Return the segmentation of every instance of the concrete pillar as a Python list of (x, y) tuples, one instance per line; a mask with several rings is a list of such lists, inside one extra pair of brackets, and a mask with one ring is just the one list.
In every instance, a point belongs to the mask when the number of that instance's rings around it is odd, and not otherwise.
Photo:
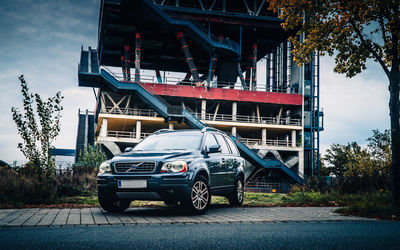
[(236, 136), (236, 126), (233, 126), (232, 129), (232, 135), (235, 136)]
[(85, 116), (85, 131), (84, 140), (84, 144), (85, 150), (88, 146), (88, 132), (89, 124), (88, 109), (86, 109)]
[(292, 130), (291, 135), (291, 142), (292, 140), (291, 145), (292, 147), (296, 147), (296, 130)]
[(99, 137), (107, 137), (107, 135), (108, 119), (104, 118), (103, 118), (100, 130)]
[(263, 128), (262, 130), (262, 134), (261, 138), (262, 142), (262, 145), (266, 145), (267, 136), (267, 132), (266, 128)]
[(237, 119), (237, 102), (233, 102), (232, 105), (232, 121), (236, 121)]
[(304, 178), (304, 151), (302, 150), (300, 151), (299, 152), (299, 160), (298, 169), (298, 173), (300, 177)]
[(201, 120), (205, 120), (206, 118), (206, 101), (204, 98), (201, 102)]
[(136, 122), (136, 139), (140, 140), (141, 138), (141, 122), (142, 121), (138, 120)]
[(136, 39), (135, 56), (135, 82), (139, 82), (140, 80), (140, 73), (141, 55), (141, 33), (136, 33)]
[(174, 123), (170, 122), (168, 123), (169, 127), (170, 130), (174, 130)]

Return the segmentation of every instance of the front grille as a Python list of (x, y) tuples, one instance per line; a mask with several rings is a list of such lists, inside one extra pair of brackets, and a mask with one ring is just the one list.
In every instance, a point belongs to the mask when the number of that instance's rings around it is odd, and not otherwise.
[(115, 172), (118, 173), (149, 173), (154, 172), (156, 164), (155, 162), (126, 162), (122, 163), (115, 163)]

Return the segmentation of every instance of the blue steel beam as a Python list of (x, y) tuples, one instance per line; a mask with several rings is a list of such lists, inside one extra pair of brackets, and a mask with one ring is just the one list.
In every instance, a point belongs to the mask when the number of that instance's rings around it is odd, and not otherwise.
[(195, 37), (193, 40), (204, 43), (210, 52), (214, 49), (221, 50), (220, 54), (224, 54), (221, 52), (225, 51), (225, 53), (233, 54), (240, 57), (240, 50), (239, 46), (236, 42), (232, 41), (228, 44), (223, 42), (219, 42), (215, 41), (190, 21), (186, 20), (178, 19), (174, 19), (169, 16), (163, 11), (152, 2), (154, 1), (147, 0), (142, 1), (158, 16), (162, 19), (163, 23), (167, 22), (168, 23), (175, 26), (180, 29), (184, 28), (185, 30), (189, 32)]

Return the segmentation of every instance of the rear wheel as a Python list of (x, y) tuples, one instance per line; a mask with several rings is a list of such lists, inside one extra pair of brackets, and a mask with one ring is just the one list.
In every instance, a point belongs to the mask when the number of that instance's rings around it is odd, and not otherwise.
[(130, 206), (131, 202), (130, 200), (124, 199), (120, 199), (113, 197), (108, 197), (99, 193), (98, 197), (99, 199), (100, 206), (105, 210), (109, 212), (122, 212), (124, 211)]
[(235, 191), (229, 196), (228, 195), (229, 202), (231, 206), (240, 206), (243, 204), (244, 196), (244, 186), (242, 178), (239, 178), (236, 183), (235, 187)]
[(211, 198), (210, 188), (208, 182), (206, 178), (202, 176), (198, 176), (195, 180), (191, 190), (190, 193), (190, 198), (184, 202), (187, 208), (192, 212), (196, 214), (201, 214), (205, 213), (208, 209), (210, 204)]

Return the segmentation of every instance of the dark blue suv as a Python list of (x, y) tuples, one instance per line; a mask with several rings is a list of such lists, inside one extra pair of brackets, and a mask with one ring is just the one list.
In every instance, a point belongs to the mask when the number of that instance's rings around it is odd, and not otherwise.
[(238, 206), (242, 204), (244, 196), (244, 170), (245, 160), (240, 156), (237, 148), (233, 141), (221, 131), (211, 128), (206, 128), (202, 130), (159, 130), (139, 143), (132, 149), (101, 164), (98, 176), (98, 196), (101, 207), (110, 212), (121, 212), (128, 208), (132, 200), (160, 200), (170, 205), (179, 203), (195, 213), (199, 214), (203, 213), (208, 209), (211, 199), (211, 195), (227, 196), (231, 205)]

